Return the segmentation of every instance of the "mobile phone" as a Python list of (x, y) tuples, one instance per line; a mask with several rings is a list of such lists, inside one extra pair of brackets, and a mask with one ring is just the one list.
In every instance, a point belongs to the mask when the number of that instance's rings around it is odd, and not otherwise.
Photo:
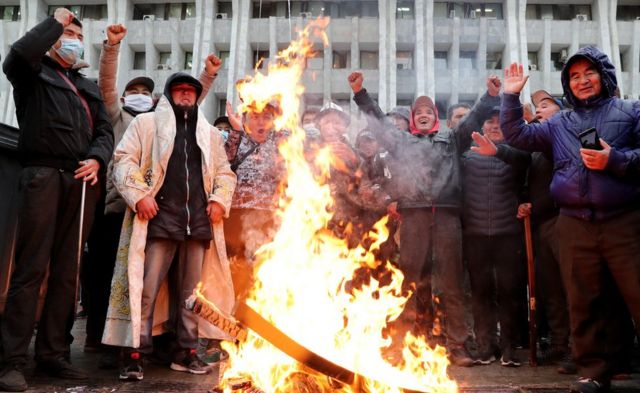
[(596, 129), (592, 127), (578, 134), (582, 148), (596, 150), (602, 150), (603, 148), (600, 143), (599, 137)]

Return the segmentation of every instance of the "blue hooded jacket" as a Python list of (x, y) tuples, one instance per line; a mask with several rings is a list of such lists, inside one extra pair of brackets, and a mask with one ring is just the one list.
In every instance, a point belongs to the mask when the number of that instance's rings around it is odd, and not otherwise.
[[(553, 178), (550, 186), (552, 195), (560, 207), (561, 214), (588, 220), (605, 219), (635, 208), (640, 204), (640, 101), (622, 100), (614, 96), (617, 85), (614, 66), (606, 55), (597, 48), (590, 46), (581, 49), (569, 59), (561, 74), (562, 83), (566, 99), (575, 108), (561, 111), (542, 124), (526, 124), (523, 118), (523, 111), (517, 94), (504, 94), (501, 109), (501, 127), (508, 143), (515, 147), (531, 151), (551, 151), (554, 164)], [(578, 58), (585, 58), (594, 64), (601, 78), (601, 96), (580, 101), (572, 93), (569, 86), (569, 68)], [(577, 134), (591, 127), (596, 127), (599, 136), (612, 147), (605, 170), (591, 170), (584, 166), (580, 153), (581, 145)]]

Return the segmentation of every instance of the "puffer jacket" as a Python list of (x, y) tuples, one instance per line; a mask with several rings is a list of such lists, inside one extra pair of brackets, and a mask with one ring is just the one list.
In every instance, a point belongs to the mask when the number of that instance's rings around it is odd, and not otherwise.
[[(20, 131), (19, 142), (20, 157), (23, 165), (47, 166), (65, 170), (73, 171), (79, 167), (78, 161), (89, 158), (96, 159), (100, 164), (100, 170), (104, 173), (113, 151), (113, 131), (97, 86), (76, 70), (66, 70), (45, 54), (63, 33), (63, 26), (52, 17), (48, 17), (14, 43), (3, 65), (3, 69), (14, 89), (13, 94)], [(91, 113), (91, 120), (81, 100), (60, 74), (64, 74), (74, 85), (87, 102)]]
[[(613, 65), (605, 54), (593, 47), (584, 47), (570, 58), (561, 74), (563, 87), (567, 101), (574, 105), (574, 109), (561, 111), (542, 124), (525, 124), (522, 108), (517, 94), (504, 94), (501, 111), (501, 127), (510, 145), (530, 151), (553, 151), (554, 173), (550, 188), (552, 195), (560, 207), (560, 213), (586, 220), (596, 220), (605, 219), (636, 208), (640, 199), (640, 185), (638, 173), (640, 166), (640, 102), (623, 100), (614, 96), (617, 83)], [(570, 91), (568, 69), (577, 56), (585, 57), (595, 64), (601, 78), (602, 92), (600, 96), (586, 101), (578, 100)], [(580, 144), (578, 133), (595, 126), (600, 137), (612, 147), (606, 168), (600, 171), (586, 169), (580, 155)]]
[[(398, 180), (394, 183), (399, 208), (412, 208), (435, 207), (461, 209), (461, 187), (460, 156), (470, 146), (473, 128), (460, 126), (455, 131), (441, 130), (429, 135), (414, 135), (396, 129), (384, 115), (378, 106), (367, 93), (365, 88), (354, 95), (354, 99), (361, 111), (368, 115), (367, 119), (380, 144), (399, 161), (394, 166), (399, 172), (393, 176)], [(499, 104), (499, 98), (485, 94), (474, 109), (467, 115), (467, 119), (474, 119), (481, 113), (487, 112), (494, 106)]]
[(463, 154), (462, 162), (463, 168), (463, 188), (464, 192), (463, 225), (464, 232), (468, 234), (487, 236), (517, 234), (522, 232), (522, 224), (517, 218), (518, 206), (524, 186), (527, 168), (530, 160), (530, 154), (516, 149), (503, 143), (497, 144), (498, 152), (495, 156), (484, 156), (469, 150)]

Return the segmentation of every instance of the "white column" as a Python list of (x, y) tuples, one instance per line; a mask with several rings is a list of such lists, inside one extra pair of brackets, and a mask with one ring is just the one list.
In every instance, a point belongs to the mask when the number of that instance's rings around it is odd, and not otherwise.
[(619, 84), (618, 86), (620, 91), (621, 97), (624, 97), (625, 91), (629, 87), (622, 84), (622, 67), (620, 54), (618, 34), (616, 18), (618, 0), (610, 0), (607, 9), (607, 18), (610, 29), (610, 41), (611, 51), (609, 54), (616, 70), (616, 74)]
[(543, 41), (541, 49), (539, 53), (539, 58), (540, 68), (542, 72), (543, 84), (543, 88), (547, 91), (551, 91), (551, 72), (553, 71), (553, 67), (551, 63), (551, 19), (547, 18), (543, 20)]
[[(487, 58), (488, 25), (487, 18), (480, 18), (479, 33), (478, 55), (477, 59), (478, 73), (478, 78), (485, 79), (488, 75), (486, 58)], [(484, 83), (478, 84), (478, 90), (477, 94), (480, 95), (486, 91), (486, 87)]]
[[(518, 4), (517, 13), (518, 36), (519, 44), (520, 59), (526, 74), (529, 75), (529, 68), (526, 25), (526, 0), (519, 0)], [(522, 92), (524, 96), (524, 102), (530, 102), (531, 83), (527, 83), (524, 87)]]
[[(359, 37), (359, 18), (354, 17), (352, 18), (351, 35), (352, 36), (350, 49), (351, 57), (351, 72), (355, 71), (360, 69), (360, 59), (359, 52), (360, 54)], [(358, 113), (358, 109), (357, 105), (353, 100), (353, 94), (354, 93), (350, 92), (350, 111), (352, 115)], [(331, 68), (331, 63), (327, 64), (325, 61), (325, 67)], [(365, 83), (366, 86), (366, 80)]]
[(518, 16), (516, 0), (505, 0), (504, 5), (504, 16), (506, 23), (506, 30), (505, 49), (503, 59), (503, 68), (514, 62), (521, 62), (519, 54), (519, 49)]
[(388, 5), (386, 1), (378, 1), (379, 15), (378, 24), (379, 22), (378, 40), (379, 44), (378, 49), (379, 62), (378, 67), (379, 69), (378, 104), (383, 111), (388, 111), (387, 107), (389, 63), (389, 42), (388, 38), (389, 32), (388, 18), (389, 20), (388, 9)]
[(629, 48), (631, 61), (630, 62), (630, 95), (632, 99), (640, 99), (640, 20), (635, 20), (633, 23), (632, 46)]
[(458, 102), (460, 83), (460, 46), (461, 22), (459, 17), (455, 16), (453, 20), (452, 43), (448, 56), (448, 62), (451, 79), (451, 87), (450, 92), (451, 92), (448, 103), (450, 105)]
[(434, 0), (426, 0), (425, 9), (426, 21), (425, 19), (426, 27), (425, 46), (426, 62), (425, 64), (426, 88), (424, 93), (435, 101), (435, 78), (434, 45), (433, 12), (434, 4)]
[(426, 22), (425, 18), (426, 16), (426, 9), (425, 0), (415, 0), (414, 6), (416, 35), (415, 48), (414, 52), (415, 54), (415, 64), (416, 86), (416, 95), (419, 96), (424, 95), (426, 90), (426, 83), (425, 79), (426, 75), (426, 64), (425, 41), (426, 32), (425, 28)]

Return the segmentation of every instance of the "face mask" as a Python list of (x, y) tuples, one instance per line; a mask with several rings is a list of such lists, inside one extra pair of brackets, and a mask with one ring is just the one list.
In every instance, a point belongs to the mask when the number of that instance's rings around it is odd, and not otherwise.
[(76, 39), (68, 39), (62, 38), (60, 48), (54, 49), (64, 62), (68, 64), (73, 65), (83, 56), (84, 52), (84, 48), (83, 44), (80, 40)]
[(142, 94), (131, 94), (124, 97), (124, 106), (134, 111), (139, 113), (148, 112), (153, 106), (153, 102), (152, 98), (146, 95)]
[(224, 141), (226, 142), (228, 139), (229, 135), (229, 131), (224, 130), (220, 130), (220, 132), (222, 136)]

